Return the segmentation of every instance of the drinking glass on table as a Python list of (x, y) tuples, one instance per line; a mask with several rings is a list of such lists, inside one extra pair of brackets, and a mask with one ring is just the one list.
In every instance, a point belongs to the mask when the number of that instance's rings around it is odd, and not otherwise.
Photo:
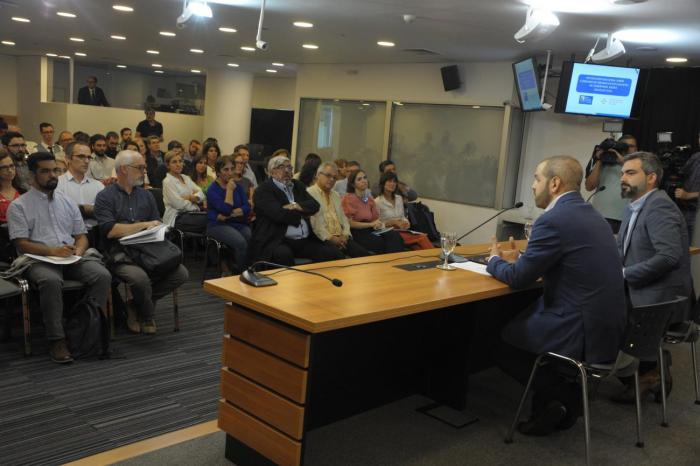
[(533, 220), (530, 218), (526, 218), (525, 221), (524, 226), (523, 226), (525, 238), (529, 240), (530, 238), (533, 226)]
[(438, 268), (444, 270), (455, 270), (456, 268), (448, 263), (449, 256), (453, 251), (457, 243), (456, 238), (456, 234), (451, 232), (445, 232), (441, 234), (441, 246), (444, 257), (444, 263), (436, 266)]

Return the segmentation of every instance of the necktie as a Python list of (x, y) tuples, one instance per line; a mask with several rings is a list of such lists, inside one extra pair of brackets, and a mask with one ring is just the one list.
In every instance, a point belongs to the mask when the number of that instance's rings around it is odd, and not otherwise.
[(91, 100), (92, 101), (94, 102), (95, 98), (95, 94), (94, 89), (91, 88), (90, 90), (90, 94)]

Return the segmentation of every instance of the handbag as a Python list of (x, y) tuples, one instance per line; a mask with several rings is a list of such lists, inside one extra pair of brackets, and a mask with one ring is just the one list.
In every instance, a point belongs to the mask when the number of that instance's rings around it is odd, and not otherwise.
[(122, 246), (126, 254), (134, 263), (140, 267), (152, 278), (166, 275), (180, 265), (182, 257), (182, 253), (178, 247), (168, 240), (145, 243), (126, 245)]

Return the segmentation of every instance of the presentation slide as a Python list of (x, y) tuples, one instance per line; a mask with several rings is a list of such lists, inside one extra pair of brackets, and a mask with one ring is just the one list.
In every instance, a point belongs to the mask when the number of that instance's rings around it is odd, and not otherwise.
[(625, 118), (629, 117), (631, 112), (640, 69), (574, 63), (571, 80), (565, 112), (570, 113)]
[(535, 70), (533, 66), (533, 61), (529, 59), (514, 64), (515, 75), (519, 92), (521, 98), (522, 110), (526, 111), (541, 110), (542, 108)]

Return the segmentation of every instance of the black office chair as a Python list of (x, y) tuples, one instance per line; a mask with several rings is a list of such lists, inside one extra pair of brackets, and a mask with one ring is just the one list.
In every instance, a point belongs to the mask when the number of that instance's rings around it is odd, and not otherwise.
[(673, 325), (666, 333), (664, 340), (664, 344), (674, 345), (677, 344), (689, 343), (690, 345), (694, 386), (695, 392), (695, 404), (700, 406), (700, 390), (698, 378), (696, 343), (700, 337), (700, 326), (696, 323), (700, 321), (700, 301), (695, 304), (693, 310), (693, 314), (689, 320), (680, 324)]
[[(639, 376), (638, 369), (640, 359), (651, 359), (658, 354), (660, 367), (664, 367), (663, 354), (661, 343), (672, 313), (688, 299), (680, 297), (670, 302), (632, 308), (631, 317), (626, 328), (622, 346), (615, 361), (609, 364), (591, 364), (552, 352), (541, 354), (536, 359), (513, 421), (504, 439), (507, 444), (513, 443), (513, 434), (519, 420), (533, 381), (539, 367), (551, 360), (563, 362), (575, 368), (578, 374), (576, 380), (580, 384), (583, 406), (585, 441), (585, 454), (586, 464), (590, 466), (590, 430), (588, 388), (589, 377), (597, 382), (614, 376), (621, 377), (634, 376), (635, 393), (637, 441), (636, 447), (644, 447), (641, 430), (641, 403), (639, 389)], [(661, 370), (661, 386), (663, 401), (663, 424), (666, 424), (665, 397), (665, 372)]]
[(13, 281), (9, 280), (0, 279), (0, 302), (4, 302), (5, 312), (5, 322), (2, 340), (6, 341), (11, 338), (13, 314), (14, 308), (8, 302), (13, 298), (19, 296), (20, 298), (23, 318), (24, 332), (24, 349), (25, 355), (29, 355), (31, 351), (31, 343), (28, 336), (30, 323), (29, 318), (28, 297), (29, 287), (26, 280), (20, 278)]

